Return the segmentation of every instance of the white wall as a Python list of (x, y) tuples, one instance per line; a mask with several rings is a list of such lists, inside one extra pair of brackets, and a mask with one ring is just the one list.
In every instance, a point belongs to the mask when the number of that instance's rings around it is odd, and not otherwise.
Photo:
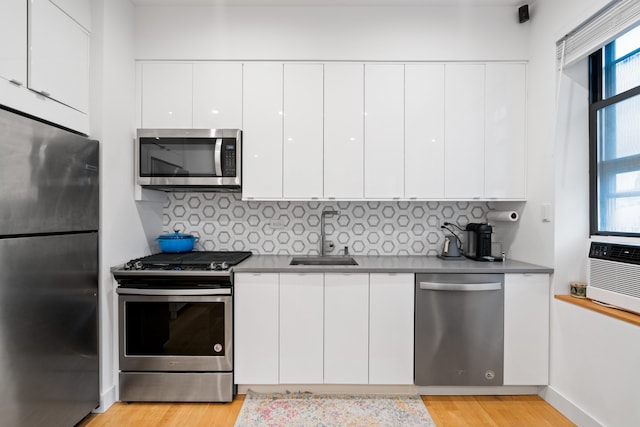
[(101, 405), (99, 410), (106, 410), (117, 398), (117, 302), (110, 267), (149, 253), (148, 235), (156, 235), (161, 233), (161, 206), (150, 206), (144, 203), (135, 204), (133, 193), (133, 154), (135, 78), (135, 69), (133, 47), (134, 9), (128, 0), (92, 0), (91, 109), (91, 137), (99, 139), (101, 147), (101, 189), (100, 264), (100, 371)]
[[(514, 253), (529, 253), (541, 263), (555, 267), (551, 293), (568, 293), (568, 283), (573, 280), (585, 281), (589, 238), (588, 211), (588, 80), (586, 59), (563, 71), (562, 76), (556, 71), (555, 42), (605, 5), (608, 0), (567, 0), (560, 2), (552, 0), (538, 0), (531, 9), (531, 36), (529, 78), (529, 195)], [(638, 386), (640, 380), (640, 328), (551, 298), (550, 386), (541, 394), (579, 426), (633, 426), (640, 417)], [(541, 204), (548, 201), (553, 202), (554, 216), (551, 223), (543, 223), (540, 219)], [(542, 173), (553, 165), (554, 172)]]
[(570, 281), (586, 281), (587, 258), (589, 243), (589, 134), (588, 124), (589, 104), (588, 61), (586, 58), (562, 72), (557, 83), (559, 90), (556, 118), (555, 141), (555, 222), (556, 226), (554, 248), (555, 265), (553, 289), (554, 293), (568, 293)]
[(234, 7), (230, 8), (212, 7), (138, 7), (136, 22), (136, 59), (153, 59), (286, 60), (527, 60), (527, 28), (518, 24), (516, 8), (492, 7), (486, 8), (456, 7), (353, 8), (343, 7)]
[(552, 346), (552, 372), (551, 385), (542, 396), (580, 427), (602, 426), (636, 427), (640, 418), (640, 393), (638, 389), (640, 378), (640, 327), (615, 319), (563, 302), (557, 302), (552, 310), (553, 333)]

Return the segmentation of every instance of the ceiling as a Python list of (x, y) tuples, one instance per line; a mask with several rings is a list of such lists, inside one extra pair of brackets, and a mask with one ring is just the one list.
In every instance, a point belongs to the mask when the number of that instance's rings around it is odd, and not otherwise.
[(356, 6), (360, 7), (373, 6), (387, 6), (391, 7), (414, 6), (517, 6), (525, 4), (528, 0), (131, 0), (135, 5), (144, 6), (156, 6), (160, 5), (181, 6)]

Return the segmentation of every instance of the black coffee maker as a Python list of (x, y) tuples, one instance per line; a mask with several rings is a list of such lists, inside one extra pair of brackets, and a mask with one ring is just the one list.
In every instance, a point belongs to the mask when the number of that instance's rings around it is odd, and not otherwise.
[(469, 258), (480, 261), (497, 261), (501, 259), (494, 259), (491, 254), (492, 226), (486, 223), (470, 223), (466, 225), (465, 232), (466, 242), (464, 254)]

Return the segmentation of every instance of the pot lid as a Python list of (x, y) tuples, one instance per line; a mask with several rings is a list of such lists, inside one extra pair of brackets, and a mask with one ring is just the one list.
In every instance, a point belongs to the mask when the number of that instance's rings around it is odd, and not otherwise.
[(177, 229), (174, 233), (164, 234), (157, 237), (157, 239), (162, 240), (166, 240), (193, 239), (194, 237), (195, 236), (188, 234), (180, 233)]

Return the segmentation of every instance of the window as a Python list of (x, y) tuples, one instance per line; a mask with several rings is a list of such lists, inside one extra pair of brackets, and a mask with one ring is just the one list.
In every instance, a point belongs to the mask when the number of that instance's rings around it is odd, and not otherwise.
[(590, 154), (591, 234), (640, 236), (640, 25), (632, 30), (619, 37), (590, 56)]

